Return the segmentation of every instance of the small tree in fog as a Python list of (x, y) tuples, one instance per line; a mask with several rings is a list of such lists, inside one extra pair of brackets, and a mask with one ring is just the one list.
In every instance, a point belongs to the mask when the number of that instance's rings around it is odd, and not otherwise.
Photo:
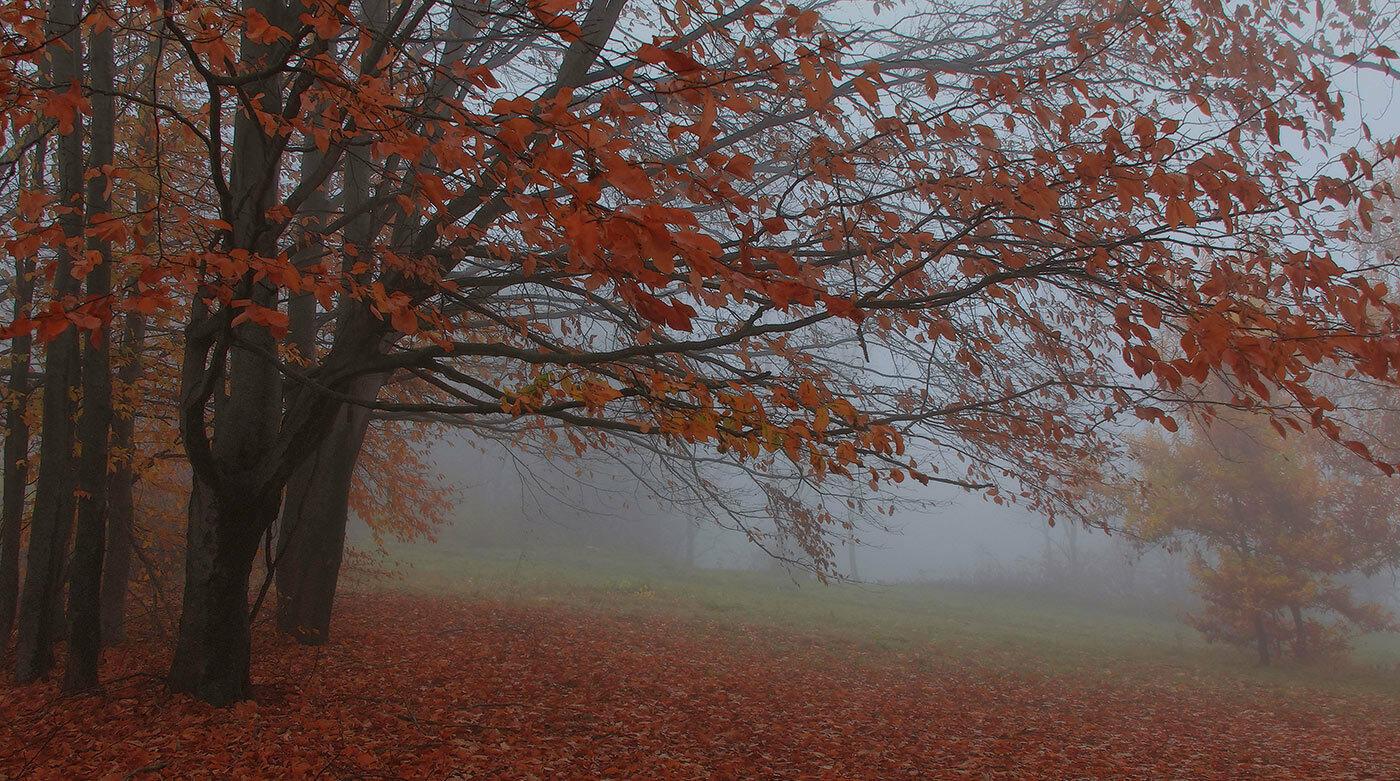
[(1260, 417), (1236, 413), (1193, 422), (1185, 434), (1170, 438), (1153, 434), (1136, 443), (1135, 454), (1142, 468), (1142, 490), (1128, 502), (1128, 528), (1148, 540), (1189, 551), (1194, 588), (1203, 603), (1187, 620), (1209, 640), (1254, 647), (1261, 663), (1268, 664), (1280, 646), (1288, 645), (1300, 660), (1344, 650), (1352, 633), (1393, 627), (1393, 618), (1382, 606), (1362, 600), (1353, 591), (1350, 577), (1394, 566), (1400, 557), (1394, 513), (1397, 487), (1394, 480), (1352, 465), (1347, 457), (1315, 438), (1296, 436), (1281, 440), (1270, 433)]

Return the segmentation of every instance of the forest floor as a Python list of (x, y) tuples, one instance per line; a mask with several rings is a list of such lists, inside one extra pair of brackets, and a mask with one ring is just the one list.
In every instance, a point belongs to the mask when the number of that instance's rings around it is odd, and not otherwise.
[[(1162, 603), (1130, 598), (1088, 600), (1029, 583), (1000, 590), (961, 582), (879, 584), (867, 582), (821, 584), (804, 573), (693, 569), (658, 560), (595, 549), (573, 550), (546, 547), (470, 549), (446, 541), (395, 548), (398, 572), (386, 585), (413, 593), (453, 594), (472, 599), (539, 602), (610, 613), (678, 617), (702, 624), (743, 628), (753, 625), (800, 633), (817, 632), (854, 645), (877, 659), (882, 651), (924, 653), (1050, 675), (1071, 674), (1093, 678), (1186, 678), (1210, 681), (1226, 692), (1258, 685), (1306, 698), (1316, 689), (1336, 694), (1385, 695), (1400, 703), (1400, 633), (1379, 633), (1358, 637), (1348, 658), (1323, 664), (1258, 666), (1252, 653), (1208, 642), (1182, 621), (1181, 610)], [(363, 581), (362, 588), (385, 588), (385, 580)]]
[[(103, 694), (59, 699), (54, 684), (0, 688), (0, 778), (741, 778), (1400, 778), (1400, 695), (1377, 685), (1373, 664), (1310, 676), (1235, 671), (1141, 619), (1140, 634), (1121, 643), (1146, 649), (1183, 644), (1171, 665), (1145, 651), (1135, 660), (1106, 655), (1089, 664), (1117, 619), (997, 604), (998, 597), (975, 596), (899, 626), (878, 611), (805, 605), (804, 599), (828, 603), (841, 594), (774, 578), (713, 586), (722, 597), (685, 579), (626, 574), (599, 565), (571, 574), (566, 568), (476, 563), (474, 580), (451, 594), (440, 583), (452, 568), (427, 557), (394, 589), (361, 590), (340, 600), (333, 642), (322, 647), (298, 647), (260, 625), (255, 644), (256, 701), (217, 710), (165, 692), (159, 678), (167, 653), (157, 644), (132, 643), (108, 653)], [(995, 625), (1028, 643), (1010, 648), (1003, 637), (969, 641), (965, 634)], [(946, 644), (919, 635), (940, 626), (948, 632)], [(765, 588), (801, 593), (776, 604)]]

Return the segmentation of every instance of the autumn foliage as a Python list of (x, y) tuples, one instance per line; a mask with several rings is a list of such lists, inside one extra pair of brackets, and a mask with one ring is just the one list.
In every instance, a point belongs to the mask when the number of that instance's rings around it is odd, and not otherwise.
[(1142, 438), (1133, 450), (1142, 472), (1128, 504), (1127, 528), (1146, 542), (1162, 543), (1187, 551), (1201, 606), (1189, 619), (1206, 637), (1253, 648), (1264, 664), (1288, 647), (1298, 659), (1310, 660), (1342, 650), (1353, 633), (1393, 628), (1396, 620), (1385, 607), (1357, 597), (1353, 588), (1356, 578), (1393, 568), (1400, 559), (1400, 529), (1395, 520), (1400, 488), (1354, 461), (1340, 456), (1320, 437), (1296, 435), (1283, 440), (1273, 435), (1259, 416), (1235, 413), (1194, 420), (1188, 430), (1173, 438), (1156, 435)]
[[(65, 0), (48, 8), (13, 2), (0, 19), (0, 124), (10, 170), (26, 159), (33, 174), (4, 180), (12, 203), (3, 250), (40, 285), (33, 307), (16, 306), (2, 335), (43, 344), (46, 380), (19, 654), (22, 679), (48, 672), (65, 547), (75, 521), (79, 566), (68, 583), (96, 583), (106, 504), (99, 449), (73, 459), (76, 418), (91, 442), (105, 443), (115, 317), (149, 318), (151, 338), (132, 336), (164, 383), (160, 420), (191, 485), (171, 687), (211, 702), (233, 704), (251, 693), (249, 596), (255, 559), (278, 560), (333, 596), (354, 473), (371, 421), (473, 427), (564, 458), (628, 450), (721, 472), (762, 498), (786, 544), (827, 569), (853, 492), (937, 481), (1050, 514), (1073, 514), (1114, 454), (1116, 426), (1139, 417), (1173, 430), (1191, 382), (1227, 377), (1235, 406), (1256, 408), (1282, 429), (1319, 428), (1389, 473), (1395, 467), (1333, 418), (1334, 404), (1311, 383), (1319, 363), (1385, 383), (1398, 379), (1400, 312), (1383, 284), (1355, 269), (1338, 239), (1372, 228), (1392, 190), (1382, 173), (1397, 149), (1356, 122), (1334, 80), (1356, 68), (1386, 69), (1396, 53), (1363, 35), (1380, 15), (1369, 9), (1175, 2), (960, 6), (533, 0), (500, 4), (310, 0), (178, 1), (81, 8)], [(316, 551), (303, 549), (287, 507), (316, 508)], [(95, 666), (96, 639), (74, 620), (84, 669)], [(68, 591), (78, 617), (99, 598), (86, 584)], [(402, 466), (403, 445), (378, 443), (389, 471)], [(713, 483), (698, 478), (677, 485), (711, 499)], [(73, 468), (86, 480), (74, 508)]]

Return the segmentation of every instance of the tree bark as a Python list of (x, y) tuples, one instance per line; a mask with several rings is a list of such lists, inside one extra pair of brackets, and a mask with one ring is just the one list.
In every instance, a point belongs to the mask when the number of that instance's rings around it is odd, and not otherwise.
[(248, 608), (248, 580), (261, 535), (277, 506), (264, 500), (232, 505), (215, 497), (210, 489), (197, 483), (190, 501), (183, 608), (169, 683), (171, 689), (219, 706), (230, 704), (250, 697), (250, 630)]
[[(69, 636), (63, 688), (65, 692), (83, 691), (97, 687), (101, 642), (101, 584), (106, 531), (109, 443), (112, 419), (112, 389), (109, 316), (101, 316), (101, 324), (85, 341), (82, 372), (83, 396), (79, 435), (82, 447), (77, 474), (79, 490), (69, 588)], [(114, 157), (113, 38), (109, 27), (91, 35), (89, 73), (92, 83), (89, 170), (100, 172), (109, 170)], [(112, 257), (110, 241), (89, 236), (88, 251), (97, 253), (98, 263), (87, 275), (87, 293), (94, 306), (109, 300), (112, 292)], [(107, 177), (100, 173), (88, 179), (85, 205), (88, 224), (96, 224), (110, 209)]]
[[(272, 563), (277, 586), (276, 623), (279, 630), (308, 645), (327, 642), (344, 545), (351, 480), (368, 424), (368, 409), (339, 404), (326, 438), (290, 478), (282, 511), (275, 554)], [(365, 148), (349, 149), (344, 160), (341, 193), (345, 212), (360, 214), (345, 227), (345, 242), (362, 250), (372, 245), (379, 226), (364, 206), (370, 196), (374, 171)], [(304, 294), (289, 301), (289, 340), (303, 358), (313, 361), (316, 351), (315, 298)], [(372, 30), (380, 30), (388, 18), (388, 4), (382, 0), (367, 0), (362, 5), (362, 21)], [(386, 378), (376, 374), (355, 379), (348, 390), (355, 398), (375, 399)], [(332, 208), (324, 191), (319, 189), (307, 200), (306, 211), (318, 218)], [(303, 174), (318, 169), (323, 162), (320, 153), (310, 153), (302, 160)], [(308, 242), (308, 256), (320, 258), (320, 240)], [(347, 253), (341, 260), (347, 273), (356, 259)], [(350, 303), (342, 299), (341, 310)]]
[[(108, 492), (108, 529), (101, 588), (101, 627), (103, 642), (110, 645), (124, 639), (124, 610), (129, 584), (134, 542), (134, 498), (135, 470), (133, 461), (135, 410), (128, 406), (114, 415), (112, 430), (112, 448), (121, 455), (111, 476)], [(139, 380), (142, 372), (141, 352), (145, 336), (145, 318), (138, 312), (127, 312), (124, 318), (122, 348), (125, 355), (117, 376), (122, 388), (129, 389)]]
[[(213, 312), (197, 297), (187, 324), (181, 371), (180, 430), (194, 476), (187, 531), (185, 587), (176, 647), (169, 674), (170, 688), (213, 704), (226, 705), (249, 696), (249, 625), (247, 586), (258, 543), (276, 517), (281, 494), (296, 456), (275, 450), (283, 396), (280, 369), (275, 360), (277, 342), (267, 328), (252, 322), (231, 325), (232, 310), (221, 306)], [(275, 256), (276, 231), (270, 230), (267, 217), (282, 169), (282, 147), (248, 111), (239, 111), (234, 117), (228, 188), (234, 197), (225, 202), (223, 216), (230, 226), (219, 249)], [(265, 113), (281, 113), (282, 78), (268, 77), (244, 85)], [(238, 285), (234, 296), (270, 310), (278, 306), (276, 288), (247, 274)], [(246, 0), (243, 10), (255, 10), (282, 28), (294, 23), (291, 5), (269, 0)], [(257, 70), (273, 56), (274, 48), (243, 35), (239, 42), (240, 62)]]
[[(79, 339), (76, 328), (69, 324), (46, 348), (40, 462), (27, 556), (27, 567), (19, 610), (15, 673), (17, 682), (28, 683), (46, 676), (53, 665), (52, 644), (59, 629), (55, 617), (59, 612), (63, 565), (74, 514), (73, 465), (74, 415), (73, 391), (79, 386)], [(79, 243), (83, 234), (83, 118), (77, 113), (71, 132), (60, 138), (57, 149), (58, 202), (64, 209), (57, 219), (68, 242)], [(52, 0), (47, 31), (62, 42), (53, 46), (48, 65), (55, 91), (65, 91), (79, 80), (82, 69), (82, 42), (78, 24), (78, 10), (73, 0)], [(57, 300), (69, 299), (79, 291), (72, 273), (73, 257), (66, 245), (56, 252), (53, 291)]]
[[(343, 552), (349, 512), (349, 495), (355, 467), (370, 422), (367, 408), (344, 403), (338, 411), (331, 432), (314, 455), (297, 470), (289, 484), (283, 510), (275, 570), (277, 586), (277, 628), (303, 643), (320, 645), (329, 639), (331, 618)], [(373, 401), (385, 381), (381, 374), (357, 379), (350, 392), (358, 398)]]
[[(112, 430), (112, 449), (119, 455), (114, 466), (108, 490), (107, 538), (101, 589), (101, 631), (104, 644), (115, 644), (124, 639), (124, 617), (135, 543), (135, 526), (134, 489), (136, 478), (134, 459), (136, 400), (129, 395), (142, 376), (146, 321), (142, 313), (133, 308), (125, 313), (123, 320), (120, 366), (116, 375), (122, 393), (129, 394), (124, 405), (114, 411)], [(143, 165), (153, 164), (159, 151), (156, 147), (157, 128), (154, 110), (147, 104), (138, 108), (142, 136), (140, 147)], [(150, 85), (148, 98), (151, 104), (159, 103), (156, 75), (158, 51), (155, 43), (149, 43), (143, 54), (144, 65), (143, 80)], [(155, 195), (149, 187), (140, 187), (135, 195), (135, 213), (145, 213), (155, 208)], [(137, 231), (133, 237), (133, 247), (137, 254), (147, 254), (152, 239), (147, 231)]]
[[(30, 434), (25, 415), (30, 386), (32, 335), (26, 330), (12, 339), (9, 383), (10, 405), (6, 411), (6, 435), (4, 447), (3, 506), (0, 510), (0, 649), (7, 645), (14, 623), (19, 593), (19, 555), (28, 477), (28, 457)], [(14, 312), (16, 319), (29, 316), (34, 292), (34, 262), (32, 258), (17, 258), (15, 265)], [(28, 177), (27, 189), (41, 189), (46, 145), (41, 141), (33, 151), (32, 173)]]

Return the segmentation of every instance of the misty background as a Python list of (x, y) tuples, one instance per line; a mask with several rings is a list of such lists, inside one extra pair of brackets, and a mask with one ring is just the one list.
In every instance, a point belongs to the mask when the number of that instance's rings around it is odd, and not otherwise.
[[(560, 551), (619, 555), (660, 564), (704, 569), (783, 572), (796, 583), (820, 588), (811, 572), (777, 559), (695, 499), (667, 493), (667, 487), (641, 483), (629, 464), (586, 456), (578, 461), (550, 458), (465, 432), (451, 432), (434, 443), (429, 453), (438, 480), (453, 489), (456, 502), (430, 540), (418, 540), (408, 545), (544, 559)], [(1107, 518), (1108, 530), (1062, 518), (1053, 526), (1042, 516), (1016, 506), (996, 504), (976, 494), (945, 486), (912, 484), (890, 516), (852, 514), (854, 544), (837, 547), (831, 556), (839, 577), (871, 586), (901, 583), (959, 584), (981, 590), (1031, 592), (1071, 601), (1165, 614), (1190, 609), (1194, 603), (1187, 554), (1140, 543), (1116, 528), (1121, 519)], [(1400, 605), (1396, 574), (1390, 571), (1359, 583), (1361, 594), (1390, 605)], [(374, 547), (369, 527), (356, 517), (349, 532), (353, 544), (362, 550)], [(405, 546), (389, 545), (386, 563), (392, 568), (408, 558)]]

